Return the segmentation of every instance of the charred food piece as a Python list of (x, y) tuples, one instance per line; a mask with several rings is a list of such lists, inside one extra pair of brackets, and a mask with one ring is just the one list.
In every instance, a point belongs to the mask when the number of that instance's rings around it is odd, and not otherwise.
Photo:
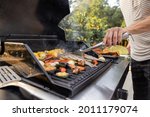
[(80, 60), (76, 63), (80, 66), (85, 66), (85, 61), (84, 60)]

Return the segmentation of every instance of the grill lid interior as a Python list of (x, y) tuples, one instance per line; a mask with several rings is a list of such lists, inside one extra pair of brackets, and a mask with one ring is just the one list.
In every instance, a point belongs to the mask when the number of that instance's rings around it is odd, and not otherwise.
[(58, 35), (62, 36), (63, 35), (63, 31), (57, 26), (58, 24), (63, 18), (64, 17), (69, 14), (70, 10), (69, 9), (69, 4), (68, 0), (1, 0), (0, 3), (0, 22), (2, 22), (0, 28), (0, 35), (17, 34), (28, 34), (47, 35)]

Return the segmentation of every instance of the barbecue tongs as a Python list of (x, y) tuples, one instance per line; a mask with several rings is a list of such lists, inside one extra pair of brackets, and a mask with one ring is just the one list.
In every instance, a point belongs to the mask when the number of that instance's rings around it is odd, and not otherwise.
[[(82, 49), (78, 50), (82, 53), (84, 53), (96, 48), (100, 47), (101, 46), (105, 46), (104, 42), (101, 42), (97, 44), (88, 48), (83, 50)], [(126, 33), (123, 34), (122, 39), (126, 39), (129, 38), (130, 34), (126, 32)]]

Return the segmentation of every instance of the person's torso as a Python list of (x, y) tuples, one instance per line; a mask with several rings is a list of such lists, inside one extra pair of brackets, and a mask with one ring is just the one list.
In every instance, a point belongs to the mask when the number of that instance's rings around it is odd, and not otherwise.
[[(140, 20), (142, 20), (149, 16), (150, 16), (150, 0), (120, 0), (120, 7), (122, 11), (127, 27), (128, 26)], [(134, 41), (131, 40), (131, 57), (136, 60), (139, 61), (147, 60), (150, 59), (150, 32), (145, 32), (140, 34), (134, 35), (133, 34)]]

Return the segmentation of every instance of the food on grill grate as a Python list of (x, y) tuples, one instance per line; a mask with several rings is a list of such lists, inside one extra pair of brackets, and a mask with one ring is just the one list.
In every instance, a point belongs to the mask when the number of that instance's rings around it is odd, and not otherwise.
[(55, 50), (45, 51), (47, 54), (48, 55), (50, 55), (55, 58), (59, 56), (59, 55), (64, 53), (66, 51), (63, 49), (53, 49)]
[(98, 61), (96, 60), (94, 60), (92, 61), (94, 65), (98, 65)]
[(63, 54), (64, 52), (64, 50), (62, 49), (53, 49), (55, 50), (46, 51), (42, 51), (34, 53), (34, 55), (35, 55), (37, 59), (46, 61), (47, 60), (53, 58), (57, 58), (59, 54)]
[(91, 67), (95, 67), (95, 65), (88, 61), (84, 58), (81, 56), (77, 55), (67, 52), (65, 53), (61, 55), (60, 54), (61, 58), (67, 58), (77, 61), (85, 61), (85, 64)]
[(63, 78), (67, 78), (69, 75), (69, 73), (65, 72), (58, 72), (57, 71), (56, 76)]
[(81, 60), (82, 61), (78, 61), (78, 65), (83, 66), (85, 66), (85, 61)]
[(103, 56), (106, 57), (105, 55), (107, 55), (111, 57), (119, 57), (119, 55), (120, 55), (118, 51), (112, 51), (107, 48), (103, 49), (103, 50), (99, 48), (95, 48), (97, 49), (93, 49), (93, 51), (100, 55), (104, 55)]
[(114, 45), (116, 46), (112, 46), (105, 48), (112, 52), (117, 52), (121, 55), (128, 55), (128, 51), (126, 47), (119, 45)]
[(126, 47), (120, 45), (116, 45), (114, 46), (106, 47), (103, 49), (97, 48), (92, 50), (95, 52), (100, 55), (104, 55), (117, 56), (124, 55), (128, 55), (128, 51)]
[(67, 71), (66, 68), (62, 67), (61, 67), (58, 69), (62, 72), (66, 72)]
[(48, 51), (43, 51), (34, 53), (34, 54), (39, 61), (41, 65), (42, 65), (46, 72), (53, 73), (53, 75), (57, 75), (56, 76), (65, 78), (69, 76), (70, 73), (74, 74), (78, 74), (82, 72), (82, 71), (86, 71), (86, 66), (88, 66), (92, 68), (97, 66), (99, 62), (97, 61), (104, 62), (105, 62), (105, 58), (104, 57), (98, 58), (85, 54), (84, 55), (83, 57), (69, 52), (66, 52), (62, 49), (56, 49)]
[(85, 67), (79, 66), (75, 66), (72, 70), (72, 71), (74, 74), (78, 74), (82, 71), (85, 71)]
[(44, 66), (44, 69), (47, 71), (52, 71), (56, 70), (56, 67), (50, 65), (48, 66)]
[(84, 54), (84, 57), (89, 60), (99, 61), (104, 62), (105, 62), (105, 58), (101, 56), (102, 57), (97, 58), (86, 54)]

